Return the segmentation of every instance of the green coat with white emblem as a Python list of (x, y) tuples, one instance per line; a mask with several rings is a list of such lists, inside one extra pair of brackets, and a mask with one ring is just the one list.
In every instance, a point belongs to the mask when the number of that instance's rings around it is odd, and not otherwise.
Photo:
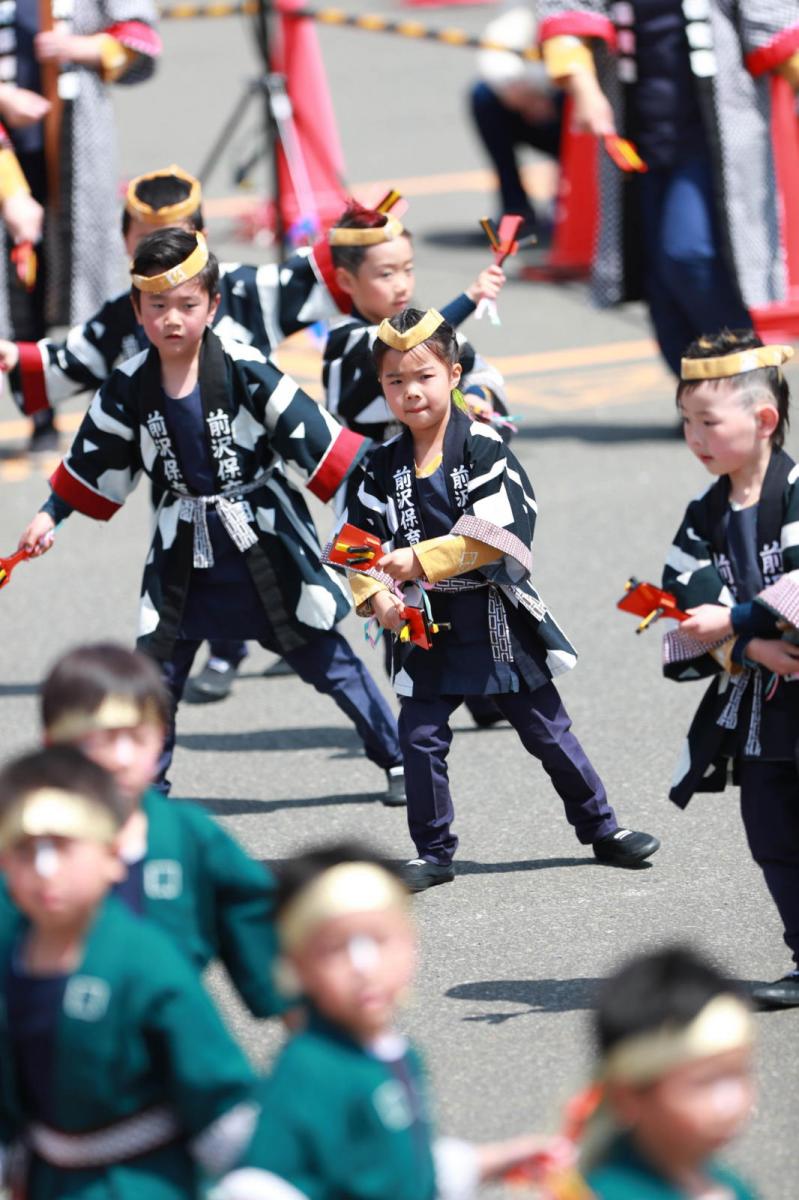
[[(431, 1129), (423, 1068), (417, 1053), (398, 1037), (396, 1055), (382, 1059), (350, 1039), (344, 1032), (314, 1014), (306, 1030), (292, 1038), (280, 1053), (271, 1076), (263, 1082), (257, 1095), (261, 1110), (255, 1133), (236, 1170), (214, 1190), (214, 1200), (246, 1194), (253, 1200), (270, 1197), (283, 1179), (310, 1200), (433, 1200), (436, 1194)], [(245, 1172), (248, 1186), (240, 1189)]]
[[(70, 1153), (82, 1153), (81, 1136), (101, 1130), (107, 1138), (118, 1124), (145, 1112), (165, 1112), (175, 1131), (158, 1140), (167, 1143), (132, 1158), (116, 1151), (112, 1165), (57, 1167), (33, 1152), (27, 1169), (26, 1200), (190, 1200), (203, 1195), (208, 1175), (227, 1169), (247, 1140), (255, 1114), (252, 1072), (191, 967), (163, 933), (110, 897), (104, 901), (88, 934), (80, 966), (68, 977), (50, 1046), (47, 1092), (49, 1109), (48, 1133), (72, 1135)], [(0, 1005), (0, 1136), (24, 1142), (30, 1139), (32, 1123), (40, 1116), (23, 1096), (6, 1002)], [(10, 968), (27, 924), (21, 917), (14, 925), (5, 922), (0, 937), (0, 996), (6, 1001)]]
[[(654, 1168), (640, 1156), (630, 1138), (622, 1136), (613, 1143), (603, 1160), (586, 1174), (586, 1181), (597, 1200), (688, 1200), (688, 1193), (680, 1190), (656, 1172)], [(756, 1200), (755, 1194), (728, 1169), (715, 1164), (710, 1164), (705, 1168), (708, 1179), (717, 1185), (719, 1199), (726, 1193), (730, 1200)]]

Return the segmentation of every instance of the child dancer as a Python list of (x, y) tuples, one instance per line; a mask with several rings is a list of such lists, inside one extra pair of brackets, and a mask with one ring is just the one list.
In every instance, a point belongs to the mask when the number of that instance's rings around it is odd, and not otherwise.
[[(68, 455), (53, 476), (51, 498), (22, 535), (21, 543), (40, 552), (46, 549), (56, 521), (76, 508), (94, 519), (109, 519), (126, 499), (144, 469), (162, 494), (144, 573), (139, 645), (160, 662), (176, 708), (198, 647), (207, 637), (236, 635), (257, 640), (285, 656), (302, 679), (333, 699), (355, 724), (369, 757), (388, 774), (387, 803), (405, 803), (401, 759), (393, 715), (367, 670), (335, 627), (350, 605), (334, 573), (321, 566), (316, 531), (303, 498), (286, 477), (285, 462), (293, 463), (318, 498), (329, 500), (364, 451), (364, 440), (344, 429), (256, 350), (219, 338), (208, 327), (217, 307), (217, 265), (201, 235), (169, 228), (150, 235), (140, 245), (133, 263), (133, 304), (152, 346), (118, 369), (96, 395)], [(165, 790), (174, 743), (174, 721), (165, 740), (158, 784)]]
[(599, 1056), (598, 1080), (602, 1102), (585, 1130), (584, 1168), (589, 1197), (606, 1200), (754, 1200), (754, 1195), (737, 1176), (714, 1161), (718, 1152), (738, 1135), (751, 1112), (754, 1091), (752, 1053), (754, 1030), (751, 1014), (732, 983), (692, 952), (676, 947), (635, 957), (606, 981), (594, 1020)]
[[(457, 839), (450, 829), (454, 814), (445, 764), (452, 736), (448, 718), (465, 695), (490, 695), (518, 733), (525, 748), (543, 762), (580, 842), (592, 845), (597, 858), (624, 867), (638, 866), (658, 849), (659, 841), (649, 834), (620, 829), (602, 783), (575, 737), (552, 678), (575, 665), (576, 655), (529, 580), (536, 505), (523, 469), (492, 428), (472, 420), (451, 400), (461, 375), (454, 332), (437, 311), (408, 309), (380, 325), (374, 351), (377, 369), (390, 411), (403, 428), (401, 435), (371, 453), (349, 490), (348, 520), (377, 535), (387, 552), (372, 570), (350, 576), (359, 614), (374, 615), (384, 628), (396, 633), (402, 626), (402, 604), (414, 602), (409, 592), (401, 600), (394, 581), (423, 581), (434, 621), (444, 627), (429, 651), (395, 640), (393, 676), (401, 707), (400, 735), (408, 785), (408, 822), (418, 856), (403, 869), (406, 883), (413, 891), (453, 880)], [(418, 582), (412, 592), (417, 603), (421, 600)]]
[(268, 1017), (286, 1007), (273, 987), (273, 966), (277, 943), (273, 926), (275, 879), (265, 866), (249, 858), (234, 839), (200, 807), (181, 801), (168, 800), (152, 787), (170, 714), (170, 701), (156, 664), (148, 657), (111, 643), (81, 646), (59, 659), (42, 684), (41, 707), (45, 743), (73, 745), (110, 773), (129, 809), (118, 839), (119, 851), (128, 873), (114, 890), (130, 909), (155, 921), (201, 973), (213, 959), (220, 959), (244, 1003), (255, 1016)]
[(337, 846), (314, 849), (287, 863), (281, 873), (278, 924), (285, 984), (305, 996), (309, 1009), (308, 1026), (286, 1045), (258, 1094), (263, 1116), (237, 1168), (213, 1191), (214, 1200), (329, 1199), (344, 1196), (357, 1200), (467, 1200), (480, 1181), (499, 1177), (511, 1167), (556, 1144), (526, 1135), (500, 1143), (477, 1145), (433, 1135), (423, 1067), (417, 1052), (395, 1028), (397, 1010), (414, 974), (415, 940), (406, 891), (394, 873), (357, 847)]
[(222, 1173), (236, 1158), (256, 1118), (250, 1069), (219, 1017), (191, 966), (162, 932), (132, 914), (107, 892), (125, 871), (116, 853), (116, 838), (127, 811), (107, 773), (70, 747), (57, 747), (21, 758), (0, 771), (0, 863), (12, 897), (25, 918), (0, 928), (0, 1138), (4, 1144), (20, 1142), (28, 1154), (22, 1177), (12, 1181), (12, 1193), (36, 1200), (187, 1200), (201, 1197), (206, 1173)]
[(677, 397), (688, 446), (717, 481), (689, 505), (666, 562), (662, 582), (693, 615), (680, 629), (708, 646), (707, 654), (666, 665), (666, 675), (681, 681), (714, 675), (693, 722), (671, 786), (670, 798), (683, 809), (696, 792), (725, 790), (731, 764), (741, 797), (741, 810), (751, 853), (761, 869), (783, 923), (785, 939), (796, 966), (785, 978), (754, 990), (753, 996), (766, 1005), (799, 1005), (799, 785), (795, 761), (799, 714), (799, 688), (793, 678), (799, 671), (799, 648), (782, 640), (773, 620), (751, 603), (757, 592), (799, 566), (799, 469), (782, 448), (788, 417), (789, 389), (779, 366), (793, 353), (789, 347), (764, 346), (754, 334), (725, 332), (694, 341), (685, 354)]

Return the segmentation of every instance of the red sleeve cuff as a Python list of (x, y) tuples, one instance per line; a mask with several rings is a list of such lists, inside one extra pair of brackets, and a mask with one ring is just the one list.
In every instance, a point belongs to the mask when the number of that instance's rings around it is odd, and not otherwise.
[(758, 77), (774, 70), (790, 58), (799, 48), (799, 24), (779, 33), (767, 44), (747, 54), (745, 58), (745, 65), (752, 76)]
[(617, 40), (616, 28), (612, 20), (601, 15), (576, 11), (570, 11), (543, 20), (538, 31), (538, 39), (540, 43), (557, 36), (569, 36), (600, 39), (606, 42), (611, 49), (615, 49)]
[(153, 58), (158, 57), (162, 50), (162, 40), (156, 31), (144, 22), (134, 21), (126, 21), (117, 23), (105, 29), (104, 33), (114, 38), (122, 45), (128, 49)]
[(24, 413), (29, 416), (50, 408), (44, 377), (44, 365), (40, 348), (36, 342), (20, 342), (16, 344), (19, 352), (19, 359), (17, 367)]
[(307, 483), (308, 489), (322, 501), (326, 502), (331, 499), (366, 445), (366, 438), (343, 427)]
[(311, 259), (317, 276), (327, 289), (340, 311), (345, 314), (349, 314), (352, 310), (352, 298), (340, 288), (336, 281), (335, 272), (330, 245), (325, 237), (317, 241), (314, 245), (311, 252)]
[(49, 482), (53, 491), (74, 509), (93, 519), (107, 521), (118, 511), (121, 505), (110, 500), (96, 492), (70, 472), (63, 461), (52, 475)]

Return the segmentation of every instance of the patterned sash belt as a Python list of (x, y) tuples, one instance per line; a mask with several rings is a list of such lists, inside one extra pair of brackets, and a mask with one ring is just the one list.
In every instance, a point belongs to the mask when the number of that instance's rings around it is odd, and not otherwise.
[(28, 1139), (31, 1149), (53, 1167), (69, 1170), (101, 1168), (151, 1152), (175, 1141), (182, 1131), (175, 1113), (165, 1107), (154, 1107), (101, 1129), (81, 1134), (67, 1133), (35, 1122), (28, 1128)]
[(246, 514), (248, 507), (242, 504), (241, 497), (262, 487), (268, 478), (266, 473), (249, 482), (239, 485), (226, 492), (208, 496), (180, 496), (179, 519), (194, 525), (193, 549), (193, 567), (206, 570), (214, 565), (214, 557), (207, 522), (207, 507), (214, 507), (219, 515), (222, 525), (238, 549), (243, 552), (257, 543), (257, 536)]
[(453, 577), (438, 582), (428, 589), (435, 592), (456, 593), (488, 588), (488, 614), (490, 642), (494, 661), (510, 663), (514, 661), (509, 624), (505, 607), (502, 601), (498, 587), (487, 580), (478, 580), (459, 577)]

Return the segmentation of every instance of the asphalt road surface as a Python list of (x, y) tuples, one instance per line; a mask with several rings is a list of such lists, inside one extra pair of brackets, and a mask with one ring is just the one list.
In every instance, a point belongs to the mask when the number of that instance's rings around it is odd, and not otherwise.
[[(659, 674), (659, 632), (636, 638), (633, 619), (613, 610), (629, 574), (655, 579), (687, 501), (706, 484), (706, 476), (676, 435), (672, 382), (657, 359), (641, 309), (596, 313), (587, 304), (584, 285), (528, 284), (512, 277), (500, 301), (501, 327), (470, 321), (467, 335), (504, 369), (521, 429), (513, 447), (533, 480), (540, 507), (534, 554), (536, 584), (582, 654), (578, 668), (562, 681), (562, 694), (623, 822), (659, 834), (664, 845), (649, 869), (629, 873), (600, 866), (574, 839), (547, 779), (506, 727), (478, 733), (460, 710), (450, 764), (460, 846), (456, 882), (414, 899), (421, 944), (419, 979), (403, 1021), (430, 1061), (441, 1129), (477, 1139), (558, 1126), (560, 1107), (591, 1071), (589, 1015), (597, 983), (631, 950), (687, 938), (744, 981), (775, 978), (790, 966), (776, 916), (744, 841), (735, 793), (697, 800), (683, 813), (666, 800), (671, 771), (701, 688), (666, 683)], [(383, 782), (334, 706), (295, 679), (262, 679), (271, 657), (255, 646), (227, 703), (181, 708), (174, 792), (207, 805), (257, 858), (279, 860), (313, 839), (354, 835), (368, 839), (399, 860), (411, 854), (403, 813), (375, 802)], [(485, 249), (468, 242), (480, 216), (495, 211), (490, 178), (466, 116), (466, 93), (474, 68), (471, 51), (345, 30), (323, 29), (320, 34), (350, 180), (360, 195), (376, 196), (381, 180), (405, 191), (417, 252), (418, 298), (424, 305), (445, 303), (486, 263)], [(45, 560), (21, 567), (1, 599), (0, 750), (9, 755), (36, 742), (38, 680), (63, 649), (86, 638), (133, 639), (148, 516), (144, 487), (108, 527), (74, 516)], [(195, 170), (257, 62), (245, 21), (165, 23), (165, 55), (155, 82), (117, 93), (124, 176), (175, 162)], [(729, 1155), (770, 1200), (794, 1195), (798, 1013), (758, 1016), (760, 1097), (751, 1129)], [(25, 522), (44, 499), (51, 460), (29, 464), (23, 453), (27, 429), (6, 398), (0, 416), (0, 552), (9, 552)], [(209, 186), (213, 243), (223, 258), (262, 262), (271, 248), (235, 241), (236, 214), (248, 199), (232, 189), (231, 176), (257, 134), (255, 111), (236, 134)], [(285, 347), (282, 364), (318, 394), (318, 350), (302, 337)], [(267, 1059), (277, 1045), (277, 1031), (250, 1023), (231, 1003), (230, 1015), (256, 1060)], [(492, 10), (482, 7), (419, 11), (431, 23), (480, 29)], [(381, 676), (380, 657), (363, 644), (360, 622), (350, 617), (345, 630)], [(82, 410), (76, 401), (60, 417), (66, 441)], [(539, 162), (530, 173), (536, 190), (546, 190), (552, 173)], [(267, 177), (263, 166), (254, 173), (255, 196)], [(331, 517), (317, 510), (323, 532)]]

